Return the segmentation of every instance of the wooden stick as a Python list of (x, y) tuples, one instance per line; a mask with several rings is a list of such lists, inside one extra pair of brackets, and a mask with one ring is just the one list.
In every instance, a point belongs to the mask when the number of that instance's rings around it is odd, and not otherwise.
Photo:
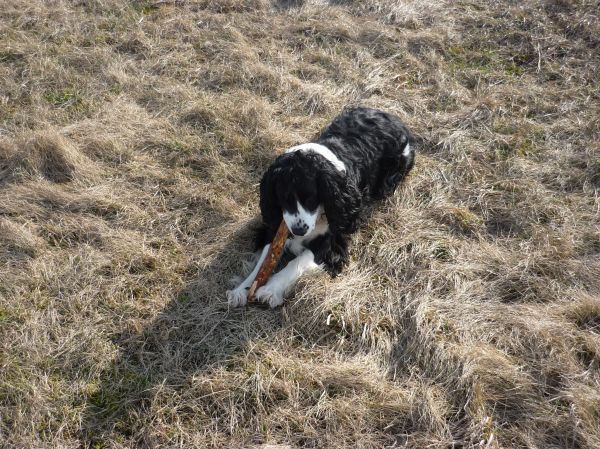
[(255, 303), (256, 301), (255, 294), (257, 289), (265, 284), (272, 273), (280, 258), (284, 248), (289, 232), (288, 227), (283, 219), (265, 257), (256, 277), (249, 290), (248, 295), (248, 303)]

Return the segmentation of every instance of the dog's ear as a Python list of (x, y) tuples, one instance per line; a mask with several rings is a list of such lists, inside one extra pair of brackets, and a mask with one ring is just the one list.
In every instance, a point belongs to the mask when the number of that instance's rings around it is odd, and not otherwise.
[(338, 170), (330, 163), (322, 158), (318, 158), (319, 162), (318, 187), (320, 202), (323, 204), (329, 225), (332, 230), (337, 233), (348, 234), (355, 232), (358, 227), (360, 219), (361, 203), (361, 196), (358, 188), (352, 178), (345, 173)]
[(260, 206), (261, 214), (264, 224), (270, 229), (276, 230), (281, 222), (282, 218), (282, 213), (276, 193), (276, 180), (281, 169), (281, 168), (273, 164), (267, 169), (262, 178), (260, 184)]

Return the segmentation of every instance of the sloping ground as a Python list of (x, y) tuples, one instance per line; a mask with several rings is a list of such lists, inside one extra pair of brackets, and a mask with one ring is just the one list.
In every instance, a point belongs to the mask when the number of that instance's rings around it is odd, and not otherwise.
[[(203, 0), (150, 2), (6, 0), (0, 6), (0, 437), (2, 447), (251, 447), (380, 448), (385, 447), (600, 448), (600, 26), (597, 1), (332, 1)], [(257, 184), (265, 167), (282, 148), (308, 140), (347, 104), (366, 104), (398, 113), (419, 139), (417, 165), (402, 190), (379, 208), (368, 225), (354, 239), (352, 265), (335, 281), (319, 275), (301, 282), (285, 307), (275, 310), (227, 310), (224, 292), (252, 251), (250, 237), (257, 218)]]

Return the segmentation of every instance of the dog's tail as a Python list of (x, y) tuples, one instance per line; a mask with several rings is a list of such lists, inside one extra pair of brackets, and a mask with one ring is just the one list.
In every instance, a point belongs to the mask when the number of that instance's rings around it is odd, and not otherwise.
[(415, 141), (403, 125), (401, 131), (393, 144), (393, 148), (389, 148), (381, 164), (381, 173), (380, 177), (381, 183), (376, 194), (379, 198), (384, 198), (393, 194), (398, 186), (413, 168), (415, 161)]

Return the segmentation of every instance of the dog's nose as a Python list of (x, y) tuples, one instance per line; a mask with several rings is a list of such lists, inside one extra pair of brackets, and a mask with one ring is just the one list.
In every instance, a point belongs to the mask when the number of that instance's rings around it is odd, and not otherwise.
[(294, 225), (291, 230), (293, 234), (297, 236), (301, 236), (305, 235), (308, 229), (308, 226), (305, 224), (301, 224), (303, 225)]

